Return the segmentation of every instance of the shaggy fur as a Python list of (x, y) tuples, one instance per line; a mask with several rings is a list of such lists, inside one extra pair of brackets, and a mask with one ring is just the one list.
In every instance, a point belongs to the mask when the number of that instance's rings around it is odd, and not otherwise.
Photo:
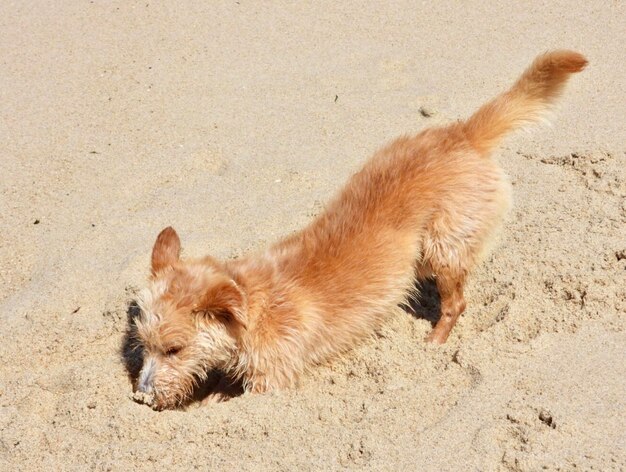
[(187, 401), (197, 383), (215, 368), (242, 382), (246, 392), (262, 392), (289, 387), (306, 368), (346, 350), (380, 326), (395, 306), (405, 301), (418, 279), (435, 277), (441, 300), (441, 316), (427, 340), (443, 344), (465, 306), (463, 289), (469, 273), (480, 261), (510, 202), (508, 179), (489, 154), (507, 132), (540, 120), (561, 91), (570, 74), (582, 70), (588, 62), (582, 55), (571, 51), (554, 51), (538, 57), (511, 89), (485, 105), (466, 121), (424, 131), (413, 137), (401, 137), (375, 154), (342, 190), (321, 215), (301, 231), (274, 244), (264, 252), (233, 261), (220, 262), (212, 258), (181, 260), (179, 235), (169, 226), (160, 233), (152, 251), (152, 273), (149, 287), (141, 293), (137, 337), (146, 357), (138, 381), (138, 391), (151, 394), (153, 408), (173, 408)]

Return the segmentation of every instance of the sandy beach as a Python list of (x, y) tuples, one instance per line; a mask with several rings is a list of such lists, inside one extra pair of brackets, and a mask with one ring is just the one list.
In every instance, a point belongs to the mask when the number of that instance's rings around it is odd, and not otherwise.
[[(216, 2), (50, 1), (0, 3), (0, 470), (194, 470), (295, 471), (341, 470), (626, 471), (626, 87), (626, 5), (622, 1), (438, 2)], [(374, 151), (397, 136), (466, 117), (513, 82), (537, 54), (553, 48), (575, 49), (589, 57), (589, 68), (571, 79), (550, 125), (511, 135), (495, 154), (513, 183), (514, 206), (491, 255), (472, 277), (467, 290), (468, 307), (446, 345), (436, 347), (423, 342), (437, 316), (432, 284), (424, 286), (422, 300), (396, 312), (382, 330), (355, 350), (304, 377), (297, 389), (263, 395), (244, 395), (223, 403), (158, 413), (131, 400), (132, 387), (120, 354), (130, 305), (147, 280), (151, 247), (159, 230), (171, 224), (181, 236), (184, 255), (235, 258), (303, 227)]]

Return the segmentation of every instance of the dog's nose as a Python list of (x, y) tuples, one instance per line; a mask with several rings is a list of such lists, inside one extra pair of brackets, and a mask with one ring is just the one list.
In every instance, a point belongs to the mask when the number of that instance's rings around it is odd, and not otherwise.
[(142, 376), (139, 381), (138, 386), (138, 390), (143, 393), (148, 393), (148, 394), (152, 392), (152, 385), (150, 379), (143, 376)]
[(145, 363), (140, 373), (137, 387), (140, 392), (145, 393), (151, 393), (153, 389), (153, 380), (154, 362), (152, 359), (148, 359)]

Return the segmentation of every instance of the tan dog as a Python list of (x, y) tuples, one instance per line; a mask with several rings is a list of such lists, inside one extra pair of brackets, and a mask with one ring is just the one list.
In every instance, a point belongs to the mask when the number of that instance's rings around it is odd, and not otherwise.
[(196, 385), (214, 369), (222, 370), (228, 377), (242, 381), (245, 391), (260, 392), (289, 387), (306, 368), (348, 349), (379, 326), (397, 304), (404, 302), (417, 280), (435, 276), (441, 300), (441, 316), (427, 340), (443, 344), (466, 305), (462, 291), (468, 275), (480, 260), (509, 205), (509, 182), (501, 169), (489, 156), (505, 133), (541, 119), (560, 93), (570, 74), (581, 71), (588, 63), (582, 55), (571, 51), (556, 51), (538, 57), (510, 90), (483, 106), (469, 120), (444, 127), (428, 129), (412, 137), (402, 137), (376, 153), (317, 218), (303, 230), (284, 239), (263, 252), (223, 263), (210, 257), (190, 260), (179, 259), (180, 239), (170, 226), (160, 233), (153, 248), (151, 285), (140, 296), (141, 315), (137, 321), (137, 340), (143, 349), (144, 363), (138, 379), (138, 390), (150, 396), (146, 402), (159, 409), (176, 407), (187, 402)]

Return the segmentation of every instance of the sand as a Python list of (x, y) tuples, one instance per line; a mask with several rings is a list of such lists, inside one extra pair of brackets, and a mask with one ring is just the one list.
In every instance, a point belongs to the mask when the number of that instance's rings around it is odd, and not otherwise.
[[(147, 1), (1, 2), (0, 7), (0, 356), (0, 470), (516, 470), (626, 470), (626, 91), (624, 55), (626, 8), (620, 1), (490, 2), (316, 2), (315, 6), (282, 2), (169, 2), (167, 6)], [(469, 306), (445, 347), (433, 347), (422, 342), (435, 316), (432, 285), (411, 314), (399, 309), (379, 334), (345, 356), (307, 375), (296, 390), (159, 413), (133, 400), (131, 386), (120, 353), (130, 301), (146, 280), (151, 245), (160, 229), (172, 224), (181, 234), (185, 254), (236, 257), (303, 226), (373, 151), (397, 135), (464, 117), (511, 83), (537, 53), (556, 47), (574, 48), (588, 55), (590, 68), (572, 80), (550, 126), (508, 138), (496, 154), (513, 181), (515, 206), (493, 253), (474, 275), (467, 290)]]

